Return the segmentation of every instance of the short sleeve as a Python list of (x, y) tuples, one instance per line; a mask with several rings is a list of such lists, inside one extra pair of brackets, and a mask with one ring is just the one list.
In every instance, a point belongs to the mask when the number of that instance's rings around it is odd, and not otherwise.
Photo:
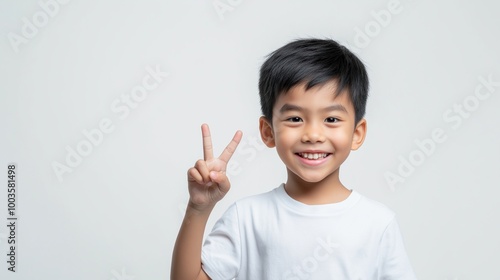
[(222, 216), (215, 224), (211, 232), (207, 237), (202, 248), (202, 268), (211, 279), (216, 280), (223, 280), (232, 279), (237, 276), (240, 267), (241, 253), (241, 243), (237, 207), (235, 203), (226, 210), (226, 211)]
[(394, 218), (387, 227), (382, 237), (378, 260), (379, 271), (377, 280), (417, 280), (406, 252), (402, 236), (396, 219)]

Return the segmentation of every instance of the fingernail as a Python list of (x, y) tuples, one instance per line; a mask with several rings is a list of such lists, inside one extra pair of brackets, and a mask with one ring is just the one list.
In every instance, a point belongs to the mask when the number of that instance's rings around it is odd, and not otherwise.
[(212, 185), (212, 182), (209, 182), (205, 185), (209, 187)]

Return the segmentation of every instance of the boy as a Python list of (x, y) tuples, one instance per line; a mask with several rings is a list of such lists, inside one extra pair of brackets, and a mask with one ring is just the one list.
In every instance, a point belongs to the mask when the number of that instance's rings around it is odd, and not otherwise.
[(242, 133), (238, 130), (230, 143), (218, 158), (214, 158), (208, 125), (202, 125), (204, 158), (188, 170), (188, 186), (190, 197), (185, 217), (174, 248), (171, 276), (174, 280), (191, 279), (295, 279), (392, 279), (397, 280), (416, 279), (406, 254), (394, 213), (383, 205), (367, 198), (354, 190), (346, 188), (339, 180), (339, 168), (351, 151), (360, 148), (365, 138), (367, 124), (364, 116), (368, 90), (368, 77), (363, 63), (347, 49), (332, 40), (305, 39), (292, 42), (273, 52), (263, 65), (260, 72), (259, 91), (262, 110), (259, 126), (262, 140), (270, 148), (274, 147), (287, 169), (287, 181), (269, 192), (240, 200), (233, 204), (216, 224), (202, 247), (203, 234), (208, 217), (215, 204), (229, 191), (230, 184), (225, 172), (226, 165), (241, 140)]

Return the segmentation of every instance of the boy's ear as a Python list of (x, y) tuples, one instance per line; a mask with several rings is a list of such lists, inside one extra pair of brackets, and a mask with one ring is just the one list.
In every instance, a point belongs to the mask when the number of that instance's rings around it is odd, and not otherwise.
[(366, 118), (365, 120), (364, 118), (359, 121), (354, 130), (352, 143), (351, 146), (351, 150), (357, 150), (363, 143), (366, 135), (367, 129), (367, 125)]
[(267, 147), (271, 148), (275, 147), (275, 141), (272, 127), (270, 123), (267, 119), (266, 117), (262, 116), (259, 119), (259, 128), (261, 136), (262, 141), (266, 144)]

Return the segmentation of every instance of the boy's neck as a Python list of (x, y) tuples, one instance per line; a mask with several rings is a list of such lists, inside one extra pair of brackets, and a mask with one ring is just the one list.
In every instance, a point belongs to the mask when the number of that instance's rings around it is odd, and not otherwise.
[(318, 182), (306, 182), (289, 170), (287, 170), (288, 176), (285, 186), (285, 190), (290, 197), (305, 204), (314, 205), (336, 203), (340, 202), (346, 199), (352, 193), (339, 181), (338, 171)]

